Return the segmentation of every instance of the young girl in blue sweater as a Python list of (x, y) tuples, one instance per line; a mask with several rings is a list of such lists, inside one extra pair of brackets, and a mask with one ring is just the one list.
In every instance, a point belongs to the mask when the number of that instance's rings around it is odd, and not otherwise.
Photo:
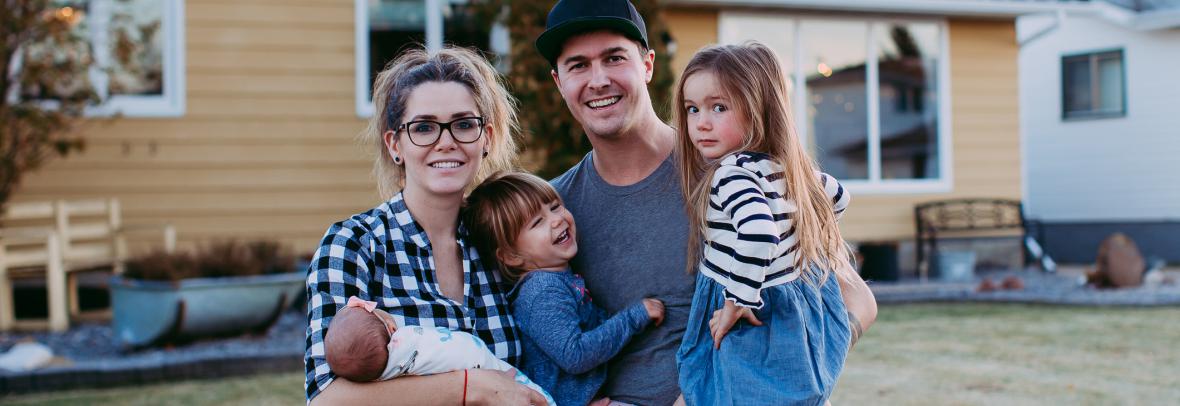
[(635, 335), (651, 323), (660, 324), (664, 315), (664, 306), (658, 299), (647, 298), (612, 316), (592, 304), (583, 280), (571, 271), (568, 264), (577, 252), (576, 229), (572, 215), (564, 207), (555, 189), (542, 179), (527, 173), (503, 172), (492, 175), (472, 191), (463, 210), (463, 221), (470, 231), (472, 240), (485, 256), (497, 258), (502, 273), (509, 279), (517, 281), (509, 296), (512, 312), (522, 333), (523, 358), (519, 369), (553, 396), (558, 405), (608, 404), (610, 399), (596, 397), (606, 378), (606, 363)]
[(680, 80), (675, 103), (679, 136), (677, 152), (690, 220), (689, 266), (698, 276), (687, 329), (677, 357), (684, 400), (689, 405), (823, 405), (829, 397), (841, 372), (850, 341), (849, 322), (837, 282), (831, 279), (836, 270), (851, 266), (848, 250), (836, 222), (849, 202), (848, 194), (835, 179), (818, 171), (799, 139), (791, 119), (785, 77), (774, 52), (757, 42), (740, 45), (713, 46), (700, 51), (692, 58)]

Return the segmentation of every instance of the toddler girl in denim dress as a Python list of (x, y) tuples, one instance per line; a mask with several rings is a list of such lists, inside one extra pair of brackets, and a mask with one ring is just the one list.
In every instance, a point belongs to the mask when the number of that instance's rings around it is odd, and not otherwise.
[(836, 224), (850, 197), (834, 178), (819, 172), (798, 138), (791, 119), (784, 75), (773, 51), (753, 41), (743, 45), (712, 46), (693, 56), (680, 80), (676, 97), (678, 137), (677, 152), (690, 220), (689, 265), (698, 275), (686, 332), (677, 356), (683, 400), (689, 405), (821, 405), (829, 399), (843, 366), (850, 342), (848, 319), (837, 281), (831, 280), (834, 268), (851, 266), (849, 251)]

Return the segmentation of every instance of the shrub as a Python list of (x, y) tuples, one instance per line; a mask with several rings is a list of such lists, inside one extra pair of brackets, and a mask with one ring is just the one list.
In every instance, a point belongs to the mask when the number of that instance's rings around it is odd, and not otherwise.
[(157, 250), (128, 261), (124, 277), (135, 279), (165, 281), (177, 281), (188, 278), (243, 276), (284, 273), (292, 271), (295, 257), (279, 243), (271, 241), (257, 241), (243, 242), (235, 240), (223, 240), (201, 245), (193, 252), (184, 251), (169, 253)]

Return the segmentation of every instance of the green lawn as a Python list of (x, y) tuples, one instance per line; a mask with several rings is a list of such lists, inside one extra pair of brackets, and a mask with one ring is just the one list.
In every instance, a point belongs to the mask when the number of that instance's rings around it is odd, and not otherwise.
[(1180, 397), (1180, 308), (1143, 309), (974, 304), (882, 306), (878, 320), (850, 356), (832, 403), (837, 404), (1001, 404), (1005, 405), (1086, 404), (1174, 404)]
[[(926, 304), (922, 305), (882, 306), (878, 321), (851, 355), (832, 404), (1005, 404), (1170, 404), (1180, 398), (1180, 308), (1130, 309), (975, 304)], [(80, 391), (4, 398), (2, 403), (9, 405), (50, 404), (157, 405), (294, 405), (303, 403), (301, 372), (287, 374), (120, 389)]]

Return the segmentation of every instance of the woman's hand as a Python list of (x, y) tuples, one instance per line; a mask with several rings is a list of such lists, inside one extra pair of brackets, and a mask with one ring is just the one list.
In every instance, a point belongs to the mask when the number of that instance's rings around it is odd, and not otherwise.
[(502, 371), (483, 369), (468, 369), (466, 404), (471, 405), (482, 405), (539, 406), (548, 405), (543, 395), (515, 381), (516, 370)]
[(650, 298), (643, 299), (643, 304), (647, 312), (649, 317), (653, 322), (654, 325), (659, 326), (663, 321), (665, 313), (665, 307), (661, 300)]
[(730, 300), (725, 300), (723, 308), (715, 311), (709, 322), (710, 331), (715, 343), (715, 349), (719, 349), (721, 341), (736, 322), (740, 319), (744, 319), (756, 326), (761, 326), (762, 322), (756, 318), (750, 308), (740, 307)]

